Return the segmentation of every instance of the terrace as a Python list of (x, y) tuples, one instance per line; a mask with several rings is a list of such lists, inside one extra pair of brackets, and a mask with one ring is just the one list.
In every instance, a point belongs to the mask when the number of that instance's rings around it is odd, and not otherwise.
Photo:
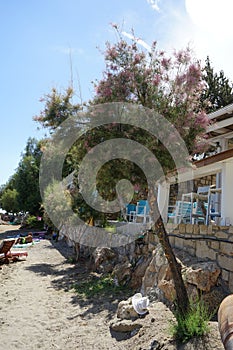
[[(193, 161), (193, 170), (185, 172), (179, 175), (179, 184), (175, 176), (171, 176), (165, 181), (159, 185), (158, 197), (159, 207), (165, 222), (172, 218), (171, 209), (173, 209), (173, 217), (175, 209), (177, 211), (176, 216), (180, 215), (171, 222), (181, 223), (179, 222), (190, 223), (203, 223), (207, 225), (211, 224), (228, 226), (233, 224), (233, 103), (208, 115), (213, 124), (208, 128), (207, 133), (213, 151), (208, 154), (204, 154), (197, 160)], [(192, 209), (188, 212), (179, 213), (176, 207), (183, 204), (192, 203)], [(200, 213), (196, 214), (197, 207), (199, 202), (204, 202), (206, 208)], [(205, 189), (205, 193), (199, 193), (200, 189)]]

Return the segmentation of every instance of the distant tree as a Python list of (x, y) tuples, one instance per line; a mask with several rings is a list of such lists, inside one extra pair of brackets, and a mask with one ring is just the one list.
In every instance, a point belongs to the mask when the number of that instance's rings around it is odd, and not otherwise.
[(17, 191), (18, 195), (18, 200), (19, 206), (21, 211), (27, 212), (27, 211), (31, 214), (38, 214), (40, 210), (41, 200), (40, 192), (39, 187), (39, 171), (40, 161), (42, 153), (41, 148), (41, 142), (39, 142), (33, 138), (29, 138), (20, 162), (19, 163), (14, 179), (14, 187)]
[(41, 149), (42, 147), (43, 141), (38, 141), (33, 138), (29, 138), (22, 156), (17, 168), (13, 176), (9, 180), (1, 189), (1, 201), (3, 201), (11, 195), (10, 198), (14, 198), (16, 196), (17, 207), (18, 211), (28, 212), (31, 214), (37, 215), (40, 212), (41, 200), (39, 185), (39, 173), (40, 161), (42, 153)]
[(1, 202), (2, 208), (8, 212), (16, 213), (19, 212), (19, 206), (17, 198), (18, 198), (18, 194), (16, 190), (17, 189), (8, 189), (4, 191), (1, 196)]
[[(6, 184), (2, 185), (0, 189), (0, 207), (6, 204), (5, 203), (4, 199), (2, 202), (2, 198), (4, 198), (12, 202), (12, 203), (15, 202), (15, 203), (14, 207), (18, 209), (15, 211), (20, 211), (19, 205), (18, 202), (18, 193), (15, 187), (16, 173), (9, 178), (9, 179)], [(17, 194), (16, 198), (15, 199), (15, 194)], [(5, 207), (4, 209), (6, 210)]]
[(233, 102), (233, 85), (231, 81), (227, 78), (222, 70), (218, 73), (214, 72), (214, 70), (209, 59), (208, 55), (205, 62), (205, 66), (203, 72), (203, 78), (206, 82), (206, 87), (203, 91), (202, 96), (201, 94), (201, 99), (204, 103), (208, 100), (208, 104), (205, 107), (207, 112), (212, 112), (229, 104)]

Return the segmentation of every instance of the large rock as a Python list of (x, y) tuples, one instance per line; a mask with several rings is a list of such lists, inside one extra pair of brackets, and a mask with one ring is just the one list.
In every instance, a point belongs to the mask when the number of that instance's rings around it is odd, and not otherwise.
[(142, 257), (139, 259), (133, 272), (132, 275), (130, 283), (130, 287), (134, 288), (132, 289), (137, 289), (141, 287), (142, 283), (143, 275), (144, 277), (147, 268), (151, 261), (151, 256), (147, 257)]
[(173, 280), (172, 277), (170, 268), (167, 263), (166, 264), (161, 266), (158, 272), (157, 277), (158, 283), (158, 287), (163, 293), (165, 298), (171, 302), (173, 302), (174, 301), (176, 297), (176, 293)]
[(93, 254), (94, 262), (94, 270), (98, 271), (99, 272), (107, 273), (112, 271), (114, 267), (114, 261), (116, 258), (116, 254), (112, 249), (105, 247), (97, 247)]
[(158, 267), (156, 264), (156, 256), (154, 256), (151, 261), (146, 270), (144, 275), (142, 279), (142, 285), (141, 290), (142, 294), (147, 294), (150, 289), (154, 287), (157, 283), (157, 279)]
[[(152, 290), (156, 290), (156, 294), (159, 300), (173, 302), (176, 296), (174, 284), (171, 273), (171, 271), (163, 251), (159, 244), (153, 252), (153, 257), (148, 266), (142, 279), (142, 285), (141, 290), (142, 294), (146, 295), (150, 294)], [(181, 261), (177, 258), (178, 263), (181, 265), (183, 277), (185, 282), (189, 297), (195, 299), (198, 295), (198, 291), (209, 293), (218, 283), (218, 278), (220, 274), (220, 269), (215, 262), (210, 261), (208, 262), (196, 262), (188, 267), (184, 266)], [(189, 261), (190, 265), (191, 261)]]
[(185, 269), (185, 278), (186, 282), (194, 285), (200, 290), (205, 292), (209, 292), (213, 286), (214, 287), (217, 283), (217, 281), (221, 271), (220, 269), (215, 262), (201, 262), (203, 263), (199, 263), (192, 265), (192, 266)]
[(128, 320), (123, 320), (116, 318), (114, 318), (110, 323), (110, 329), (116, 332), (130, 332), (139, 330), (142, 326), (142, 322), (141, 322), (138, 320), (134, 321)]
[(175, 290), (173, 281), (160, 280), (159, 282), (158, 280), (158, 288), (162, 291), (164, 296), (169, 302), (173, 302), (175, 300), (176, 296), (176, 292)]
[(132, 271), (132, 266), (130, 262), (128, 261), (123, 262), (125, 263), (118, 264), (114, 267), (113, 274), (116, 280), (118, 285), (127, 285), (130, 279), (131, 279)]
[(163, 275), (164, 275), (165, 271), (168, 267), (167, 259), (166, 258), (160, 245), (158, 245), (156, 249), (153, 251), (153, 255), (148, 266), (145, 271), (142, 281), (141, 291), (143, 295), (147, 295), (148, 292), (153, 288), (158, 285), (159, 279), (158, 281), (158, 277), (159, 275), (161, 280)]
[(134, 309), (132, 303), (132, 298), (127, 299), (129, 300), (124, 300), (119, 303), (118, 305), (117, 314), (117, 318), (124, 319), (134, 319), (138, 318), (138, 314), (137, 313)]
[(126, 332), (132, 332), (132, 331), (136, 334), (138, 330), (142, 327), (142, 323), (138, 319), (138, 315), (136, 311), (134, 309), (132, 303), (132, 299), (131, 297), (128, 299), (120, 302), (118, 305), (116, 317), (110, 322), (110, 328), (112, 331), (125, 333)]
[(135, 258), (135, 241), (134, 241), (129, 244), (125, 245), (115, 248), (114, 247), (114, 251), (116, 251), (118, 256), (119, 263), (124, 263), (126, 260), (127, 258), (129, 261), (133, 261)]

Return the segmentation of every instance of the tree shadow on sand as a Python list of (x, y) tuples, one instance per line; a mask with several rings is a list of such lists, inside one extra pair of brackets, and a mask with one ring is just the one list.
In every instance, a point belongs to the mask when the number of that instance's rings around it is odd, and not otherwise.
[(45, 246), (43, 249), (51, 250), (60, 248), (60, 252), (62, 251), (66, 259), (59, 263), (35, 263), (25, 267), (26, 269), (44, 277), (46, 276), (50, 276), (51, 287), (58, 291), (61, 290), (71, 293), (71, 302), (74, 306), (79, 305), (84, 311), (80, 313), (76, 317), (90, 318), (95, 314), (103, 311), (107, 311), (107, 319), (111, 319), (115, 315), (119, 301), (129, 298), (131, 291), (116, 287), (111, 283), (107, 282), (112, 278), (108, 275), (97, 274), (89, 269), (89, 263), (83, 259), (75, 263), (70, 263), (70, 253), (73, 249), (69, 249), (64, 252), (63, 245), (58, 242), (51, 245)]

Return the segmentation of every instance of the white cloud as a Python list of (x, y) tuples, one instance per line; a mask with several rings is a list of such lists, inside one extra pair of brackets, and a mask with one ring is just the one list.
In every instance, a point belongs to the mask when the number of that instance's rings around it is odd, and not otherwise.
[(128, 38), (132, 40), (135, 40), (139, 45), (143, 46), (146, 50), (151, 51), (151, 49), (150, 44), (149, 46), (146, 42), (139, 38), (136, 38), (131, 34), (124, 31), (123, 30), (122, 35), (123, 35)]
[(159, 6), (158, 5), (160, 1), (161, 0), (147, 0), (148, 4), (150, 4), (153, 10), (155, 10), (159, 12), (160, 10)]

